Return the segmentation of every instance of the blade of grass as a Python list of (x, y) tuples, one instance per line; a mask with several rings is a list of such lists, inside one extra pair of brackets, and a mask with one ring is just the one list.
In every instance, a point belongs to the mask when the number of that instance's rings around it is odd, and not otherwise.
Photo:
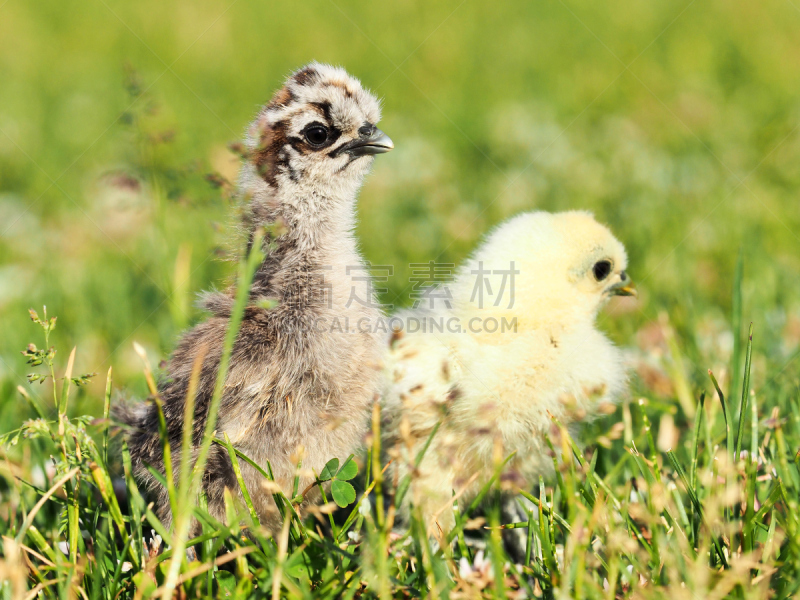
[(68, 361), (62, 386), (61, 398), (59, 404), (59, 417), (62, 417), (66, 416), (68, 405), (68, 401), (71, 384), (71, 377), (74, 365), (75, 357), (77, 348), (73, 347), (69, 357)]
[(751, 408), (751, 443), (746, 468), (745, 512), (742, 533), (743, 548), (744, 552), (751, 552), (755, 547), (754, 543), (755, 525), (754, 517), (756, 490), (757, 461), (758, 457), (758, 419), (756, 402), (754, 398)]
[[(272, 472), (271, 465), (267, 465), (267, 470), (265, 470), (242, 452), (234, 448), (234, 451), (237, 457), (242, 460), (255, 469), (268, 481), (275, 482), (274, 476)], [(282, 518), (283, 519), (285, 515), (285, 505), (289, 503), (288, 499), (280, 491), (272, 494)], [(225, 446), (224, 440), (215, 439), (214, 442), (220, 445)]]
[[(501, 599), (507, 597), (505, 592), (503, 562), (504, 554), (502, 550), (502, 541), (500, 529), (493, 529), (489, 535), (489, 544), (492, 563), (494, 574), (494, 597)], [(490, 522), (495, 527), (500, 524), (499, 505), (495, 505), (489, 512)]]
[[(292, 517), (293, 527), (290, 532), (293, 540), (297, 543), (301, 543), (306, 536), (302, 521), (296, 512), (291, 502), (281, 490), (271, 492), (282, 520), (284, 519), (287, 513)], [(275, 483), (275, 479), (271, 465), (267, 460), (267, 470), (265, 470), (242, 452), (234, 448), (235, 455), (253, 468), (268, 481)], [(225, 447), (223, 440), (215, 439), (212, 442), (221, 445)]]
[(376, 402), (373, 406), (372, 417), (372, 469), (375, 485), (375, 498), (377, 522), (378, 527), (383, 527), (385, 515), (382, 489), (383, 477), (383, 472), (380, 465), (381, 444), (380, 435), (380, 404)]
[[(542, 504), (540, 498), (535, 497), (534, 495), (524, 490), (518, 488), (516, 492), (537, 506), (539, 511), (549, 518), (552, 512), (556, 522), (568, 532), (571, 532), (571, 528), (569, 522), (560, 515), (556, 513), (549, 507), (545, 504)], [(511, 528), (510, 525), (519, 526), (527, 526), (527, 522), (519, 522), (521, 523), (505, 525), (503, 526), (507, 528)]]
[(58, 562), (55, 552), (35, 526), (31, 525), (28, 530), (28, 534), (35, 544), (47, 557), (51, 562), (56, 563)]
[(732, 375), (730, 383), (729, 393), (729, 397), (735, 397), (738, 391), (741, 380), (741, 361), (742, 347), (741, 340), (743, 316), (742, 315), (742, 293), (743, 271), (743, 252), (740, 247), (735, 268), (732, 295), (731, 325), (731, 329), (733, 333), (733, 341), (734, 345), (731, 360), (731, 371)]
[(571, 497), (567, 489), (567, 485), (558, 464), (558, 459), (559, 455), (548, 435), (545, 439), (545, 443), (550, 451), (556, 480), (557, 488), (561, 491), (562, 497), (567, 498)]
[(197, 391), (201, 374), (203, 362), (207, 354), (207, 346), (203, 346), (198, 351), (192, 366), (186, 394), (184, 401), (184, 412), (181, 442), (179, 477), (179, 488), (183, 494), (189, 484), (192, 438), (194, 429), (195, 407)]
[(560, 433), (559, 440), (561, 443), (561, 450), (560, 457), (562, 462), (566, 464), (567, 468), (567, 475), (563, 479), (565, 486), (562, 501), (566, 503), (568, 520), (571, 522), (575, 521), (578, 502), (576, 500), (578, 494), (578, 490), (582, 488), (578, 480), (575, 464), (576, 460), (581, 464), (583, 460), (581, 455), (580, 459), (575, 457), (573, 452), (571, 452), (573, 443), (571, 437), (565, 427), (556, 419), (551, 416), (551, 420), (558, 426)]
[[(540, 475), (539, 482), (539, 536), (542, 546), (542, 551), (544, 563), (548, 571), (549, 579), (548, 583), (551, 588), (557, 587), (559, 578), (557, 561), (555, 557), (553, 545), (544, 511), (546, 492), (543, 478)], [(553, 515), (554, 503), (549, 514)]]
[(781, 483), (777, 482), (775, 486), (765, 502), (755, 514), (752, 520), (759, 522), (763, 520), (766, 515), (781, 498), (783, 494)]
[(744, 425), (747, 418), (747, 405), (749, 397), (750, 372), (751, 366), (753, 331), (753, 323), (751, 323), (749, 329), (744, 372), (744, 379), (741, 400), (738, 415), (738, 429), (736, 437), (734, 459), (738, 462), (740, 455), (744, 434)]
[[(651, 512), (655, 517), (655, 511), (652, 494), (650, 491), (656, 482), (655, 476), (648, 468), (635, 445), (628, 449), (644, 478), (648, 489), (646, 505)], [(645, 547), (648, 548), (653, 566), (662, 564), (662, 559), (657, 539), (654, 535)], [(630, 531), (634, 533), (642, 542), (644, 539), (640, 532), (639, 528), (627, 514), (626, 519)], [(674, 519), (665, 511), (666, 516), (669, 522), (674, 525)]]
[(217, 422), (217, 418), (233, 349), (250, 295), (250, 290), (253, 277), (263, 258), (262, 245), (265, 232), (259, 228), (254, 235), (249, 254), (240, 263), (238, 271), (236, 296), (230, 317), (217, 372), (214, 390), (209, 405), (203, 439), (199, 448), (189, 488), (182, 493), (181, 506), (182, 512), (177, 513), (173, 543), (177, 550), (171, 562), (163, 588), (165, 596), (171, 597), (177, 584), (179, 572), (191, 521), (191, 511), (185, 510), (185, 506), (195, 501), (204, 473)]
[(259, 525), (260, 523), (257, 513), (252, 502), (252, 499), (243, 479), (238, 459), (227, 432), (224, 432), (224, 443), (231, 461), (235, 476), (248, 511), (254, 525)]
[[(129, 539), (123, 516), (117, 499), (113, 489), (113, 485), (107, 471), (104, 467), (93, 461), (90, 465), (92, 477), (99, 491), (101, 496), (108, 507), (108, 515), (116, 526), (122, 537), (123, 544), (129, 544)], [(138, 562), (135, 549), (132, 552), (134, 556), (134, 563)]]
[(684, 358), (672, 327), (669, 322), (668, 315), (662, 312), (659, 316), (665, 340), (666, 340), (672, 360), (667, 364), (667, 368), (673, 382), (676, 396), (683, 411), (690, 419), (694, 417), (695, 406), (687, 375), (687, 370), (684, 363)]
[(499, 477), (506, 464), (516, 455), (516, 451), (508, 455), (502, 463), (497, 466), (493, 475), (482, 487), (477, 495), (470, 504), (465, 512), (462, 513), (461, 520), (456, 525), (448, 534), (445, 541), (450, 544), (458, 533), (462, 530), (467, 520), (471, 514), (478, 506)]
[[(329, 523), (333, 539), (338, 539), (339, 535), (339, 531), (332, 513), (329, 512), (327, 516), (328, 516)], [(328, 504), (328, 500), (327, 495), (324, 488), (324, 482), (317, 480), (316, 486), (317, 485), (324, 504)], [(317, 476), (315, 472), (315, 479)]]
[[(456, 541), (461, 558), (464, 557), (472, 563), (473, 557), (466, 542), (465, 536), (463, 530), (457, 534)], [(459, 499), (455, 499), (453, 503), (454, 517), (457, 523), (461, 518)]]
[[(776, 527), (778, 519), (773, 514), (770, 520), (767, 536), (764, 543), (761, 559), (761, 564), (768, 565), (773, 557), (774, 549)], [(759, 568), (759, 575), (764, 571)]]
[[(421, 450), (416, 454), (414, 466), (417, 470), (419, 468), (429, 447), (441, 424), (440, 420), (435, 425)], [(411, 475), (407, 474), (399, 483), (395, 497), (395, 503), (398, 507), (402, 505), (402, 502), (409, 488), (411, 480)]]
[(653, 465), (653, 470), (655, 481), (661, 483), (661, 475), (658, 463), (658, 452), (652, 433), (652, 427), (645, 409), (645, 400), (641, 397), (638, 402), (643, 422), (644, 429), (650, 450), (650, 458)]
[(110, 414), (110, 406), (112, 387), (112, 371), (113, 367), (108, 368), (104, 399), (103, 417), (105, 426), (103, 434), (102, 452), (103, 464), (108, 465), (108, 449), (110, 426), (109, 416)]
[[(123, 441), (121, 451), (128, 503), (132, 516), (131, 520), (133, 524), (132, 528), (134, 541), (132, 545), (134, 545), (138, 548), (143, 548), (142, 524), (142, 512), (145, 506), (144, 501), (139, 492), (133, 477), (130, 453), (126, 441)], [(139, 567), (144, 568), (144, 559), (143, 556), (141, 562), (137, 560), (132, 561)]]
[(295, 475), (293, 481), (292, 491), (291, 498), (293, 499), (298, 496), (299, 490), (299, 486), (300, 474), (302, 467), (302, 460), (299, 460), (295, 469)]
[(535, 522), (534, 511), (528, 508), (527, 536), (526, 540), (525, 563), (526, 566), (530, 565), (531, 561), (532, 548), (533, 544), (533, 537)]
[[(702, 505), (694, 490), (691, 486), (685, 472), (675, 456), (674, 452), (670, 450), (667, 455), (675, 471), (686, 488), (690, 500), (701, 517), (704, 518), (704, 513)], [(712, 542), (722, 565), (727, 569), (729, 565), (717, 538), (712, 531), (711, 536)]]
[(275, 567), (272, 576), (272, 600), (280, 600), (280, 594), (283, 575), (283, 569), (285, 558), (287, 553), (290, 524), (290, 518), (287, 516), (283, 521), (278, 543), (278, 553), (276, 558)]
[(41, 497), (28, 514), (21, 526), (14, 539), (16, 544), (21, 544), (28, 529), (31, 526), (36, 515), (48, 499), (52, 495), (80, 471), (80, 467), (75, 467), (68, 472), (62, 477)]
[[(76, 565), (78, 553), (78, 542), (80, 534), (79, 509), (80, 472), (79, 470), (71, 487), (71, 503), (67, 506), (68, 526), (68, 543), (70, 564)], [(65, 431), (68, 420), (67, 415), (68, 402), (75, 357), (77, 348), (73, 347), (69, 357), (63, 380), (61, 391), (61, 398), (58, 404), (58, 435), (61, 442), (63, 455), (65, 463), (69, 464)], [(81, 453), (76, 440), (76, 454)]]
[(47, 416), (39, 403), (25, 388), (21, 386), (17, 386), (17, 390), (30, 405), (33, 409), (39, 419), (47, 420)]
[(705, 392), (701, 392), (696, 413), (693, 436), (692, 451), (692, 458), (690, 466), (690, 474), (689, 479), (693, 487), (696, 487), (697, 469), (699, 449), (701, 424), (703, 419), (704, 411)]
[[(730, 413), (726, 400), (715, 377), (709, 368), (708, 372), (719, 398), (723, 413), (726, 431), (726, 450), (730, 467), (726, 472), (725, 481), (726, 479), (726, 489), (727, 493), (732, 494), (732, 482), (728, 471), (732, 470), (735, 464), (734, 451), (734, 446), (732, 436), (732, 426), (731, 422), (732, 416)], [(730, 521), (733, 515), (729, 507), (725, 506), (725, 520)]]
[(170, 507), (173, 515), (179, 515), (182, 507), (179, 507), (176, 491), (174, 475), (172, 465), (172, 455), (168, 429), (160, 398), (156, 395), (154, 402), (157, 409), (158, 421), (158, 427), (163, 456), (164, 478), (169, 499)]
[[(228, 532), (227, 528), (222, 528), (188, 540), (186, 544), (186, 548), (201, 544), (209, 540), (212, 540), (224, 535)], [(174, 552), (172, 548), (168, 548), (159, 554), (156, 558), (156, 562), (157, 564), (165, 561), (169, 559), (173, 556)]]

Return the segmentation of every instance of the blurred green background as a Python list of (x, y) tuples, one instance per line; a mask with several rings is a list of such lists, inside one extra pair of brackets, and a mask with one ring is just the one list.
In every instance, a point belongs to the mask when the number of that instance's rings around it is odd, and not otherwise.
[[(705, 369), (728, 366), (735, 336), (730, 325), (733, 274), (740, 250), (743, 258), (743, 319), (756, 322), (755, 383), (776, 375), (797, 377), (795, 354), (800, 338), (800, 12), (790, 0), (741, 1), (549, 0), (507, 3), (416, 1), (383, 2), (117, 1), (6, 0), (0, 10), (0, 430), (15, 428), (26, 410), (15, 390), (29, 370), (19, 352), (41, 332), (26, 317), (30, 306), (60, 317), (54, 338), (63, 362), (71, 345), (78, 345), (77, 372), (101, 372), (78, 410), (96, 411), (106, 369), (115, 367), (115, 385), (131, 396), (146, 391), (133, 340), (143, 345), (155, 363), (169, 353), (179, 332), (202, 316), (192, 305), (196, 292), (223, 283), (233, 270), (226, 233), (233, 212), (225, 192), (207, 181), (209, 172), (234, 178), (236, 161), (227, 148), (288, 73), (312, 59), (343, 65), (385, 100), (382, 127), (393, 139), (397, 150), (378, 159), (360, 198), (358, 234), (369, 261), (396, 267), (384, 302), (408, 305), (409, 262), (460, 262), (489, 227), (522, 210), (587, 208), (609, 225), (628, 248), (631, 272), (642, 290), (639, 304), (615, 303), (602, 317), (603, 328), (633, 353), (657, 355), (662, 344), (653, 325), (663, 312), (677, 330), (692, 381), (705, 377)], [(656, 367), (638, 370), (642, 386), (656, 396), (673, 397)]]

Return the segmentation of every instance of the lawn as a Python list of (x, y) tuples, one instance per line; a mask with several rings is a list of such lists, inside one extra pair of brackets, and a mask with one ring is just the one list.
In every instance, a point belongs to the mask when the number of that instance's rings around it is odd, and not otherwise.
[[(120, 598), (147, 596), (179, 587), (178, 594), (316, 598), (405, 597), (761, 598), (793, 596), (800, 586), (800, 9), (790, 0), (649, 3), (637, 0), (516, 2), (229, 2), (5, 1), (0, 6), (0, 428), (4, 437), (0, 467), (1, 592), (6, 596)], [(185, 552), (157, 552), (152, 537), (180, 550), (188, 542), (160, 529), (129, 475), (121, 438), (103, 414), (111, 400), (148, 396), (148, 377), (170, 353), (180, 332), (204, 316), (193, 304), (196, 293), (241, 277), (230, 187), (238, 166), (230, 145), (289, 72), (312, 59), (343, 65), (384, 100), (382, 123), (397, 149), (378, 160), (360, 195), (357, 236), (372, 265), (394, 267), (381, 299), (391, 311), (410, 304), (410, 263), (461, 263), (492, 225), (524, 210), (590, 209), (626, 246), (639, 301), (616, 300), (600, 315), (600, 325), (627, 353), (631, 389), (615, 412), (585, 428), (574, 448), (565, 430), (552, 437), (561, 450), (556, 477), (525, 493), (534, 509), (513, 531), (522, 531), (526, 556), (519, 560), (504, 550), (500, 512), (491, 489), (483, 506), (458, 506), (462, 531), (451, 544), (429, 539), (416, 521), (394, 527), (395, 482), (381, 480), (389, 453), (369, 443), (351, 465), (328, 474), (355, 485), (357, 501), (305, 521), (293, 517), (293, 498), (282, 498), (286, 527), (273, 539), (251, 519), (248, 507), (231, 504), (230, 527), (200, 514), (205, 533), (193, 542), (199, 562), (180, 561)], [(182, 485), (175, 502), (188, 502)]]

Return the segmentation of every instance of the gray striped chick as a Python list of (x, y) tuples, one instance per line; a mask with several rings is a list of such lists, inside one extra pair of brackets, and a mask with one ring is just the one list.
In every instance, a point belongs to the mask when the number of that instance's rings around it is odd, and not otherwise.
[[(272, 225), (273, 235), (264, 241), (266, 256), (255, 275), (246, 312), (233, 351), (216, 426), (218, 438), (227, 433), (235, 447), (264, 467), (269, 460), (279, 487), (290, 496), (298, 457), (304, 456), (300, 491), (313, 481), (311, 469), (319, 473), (331, 457), (345, 458), (359, 448), (366, 430), (369, 410), (377, 394), (382, 344), (378, 333), (346, 330), (341, 324), (365, 318), (374, 322), (381, 317), (354, 234), (356, 196), (375, 156), (393, 149), (392, 141), (374, 125), (380, 120), (379, 101), (343, 70), (314, 62), (294, 73), (261, 111), (246, 132), (247, 153), (238, 182), (239, 193), (247, 206), (245, 224), (251, 244), (256, 227)], [(236, 290), (205, 294), (202, 304), (212, 315), (183, 335), (157, 387), (163, 403), (173, 454), (173, 464), (178, 465), (185, 399), (194, 363), (202, 360), (194, 419), (193, 442), (195, 450), (201, 441)], [(164, 473), (155, 406), (151, 403), (119, 408), (118, 413), (130, 426), (129, 443), (136, 475), (155, 494), (158, 516), (169, 526), (171, 518), (166, 490), (147, 472), (148, 463)], [(212, 517), (225, 520), (224, 489), (239, 490), (226, 450), (215, 444), (212, 448), (202, 483)], [(242, 462), (242, 474), (263, 525), (275, 529), (279, 519), (271, 495), (256, 470)], [(277, 300), (275, 307), (265, 309), (263, 299)], [(316, 501), (312, 493), (304, 504)]]

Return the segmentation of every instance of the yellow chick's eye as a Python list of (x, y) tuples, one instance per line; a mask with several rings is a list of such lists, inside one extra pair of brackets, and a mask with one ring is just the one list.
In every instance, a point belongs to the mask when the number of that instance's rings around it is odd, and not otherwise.
[(612, 270), (612, 263), (608, 260), (603, 260), (596, 262), (592, 268), (593, 274), (595, 278), (598, 282), (605, 280), (610, 274)]

